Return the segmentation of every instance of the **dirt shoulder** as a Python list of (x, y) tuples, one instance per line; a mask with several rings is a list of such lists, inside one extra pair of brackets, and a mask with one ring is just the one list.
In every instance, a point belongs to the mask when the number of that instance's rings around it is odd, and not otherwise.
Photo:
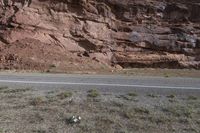
[(71, 71), (73, 70), (65, 71), (53, 70), (53, 69), (48, 71), (44, 71), (22, 70), (2, 70), (1, 69), (0, 74), (5, 74), (11, 73), (9, 74), (26, 73), (42, 73), (59, 74), (95, 74), (100, 74), (105, 75), (103, 74), (110, 75), (117, 75), (134, 76), (152, 76), (169, 77), (185, 77), (200, 78), (200, 70), (190, 69), (170, 69), (146, 68), (134, 68), (130, 69), (114, 70), (105, 70), (107, 69), (98, 70), (92, 71), (94, 70), (76, 71)]
[(140, 69), (136, 68), (134, 68), (136, 69), (132, 68), (134, 69), (126, 69), (119, 72), (120, 73), (130, 75), (148, 76), (155, 76), (172, 77), (187, 77), (200, 78), (200, 70), (190, 69), (159, 69), (143, 68), (145, 69), (139, 68)]

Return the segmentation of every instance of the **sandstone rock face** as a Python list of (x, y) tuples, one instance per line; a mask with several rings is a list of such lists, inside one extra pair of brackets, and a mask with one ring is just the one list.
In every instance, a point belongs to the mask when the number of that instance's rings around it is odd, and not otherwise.
[(0, 68), (5, 69), (45, 69), (51, 66), (55, 66), (61, 69), (102, 69), (102, 67), (116, 66), (129, 67), (151, 67), (174, 68), (200, 68), (200, 0), (107, 0), (1, 0), (0, 7)]

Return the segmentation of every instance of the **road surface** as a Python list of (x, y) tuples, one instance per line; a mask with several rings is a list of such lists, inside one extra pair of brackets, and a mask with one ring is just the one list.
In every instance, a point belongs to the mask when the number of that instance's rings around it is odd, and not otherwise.
[(94, 88), (99, 89), (102, 91), (116, 91), (125, 92), (133, 90), (144, 91), (156, 91), (163, 92), (170, 91), (187, 92), (191, 92), (200, 93), (200, 78), (187, 78), (167, 77), (169, 78), (163, 77), (157, 77), (131, 76), (109, 75), (82, 75), (74, 74), (76, 75), (68, 74), (70, 75), (64, 74), (35, 74), (37, 73), (30, 74), (32, 73), (24, 74), (11, 74), (1, 73), (0, 76), (0, 86), (7, 86), (16, 88), (23, 87), (31, 87), (44, 90), (46, 89), (50, 90), (51, 89), (61, 88), (72, 89), (89, 89)]

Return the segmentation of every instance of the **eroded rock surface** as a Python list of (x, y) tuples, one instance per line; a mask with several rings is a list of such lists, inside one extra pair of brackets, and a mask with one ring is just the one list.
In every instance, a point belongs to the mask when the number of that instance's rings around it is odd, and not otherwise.
[(37, 70), (46, 69), (50, 66), (62, 69), (76, 69), (80, 70), (93, 69), (102, 69), (102, 67), (116, 66), (129, 67), (152, 67), (175, 68), (193, 68), (200, 69), (200, 0), (107, 0), (1, 0), (0, 9), (0, 67), (3, 69), (35, 69)]

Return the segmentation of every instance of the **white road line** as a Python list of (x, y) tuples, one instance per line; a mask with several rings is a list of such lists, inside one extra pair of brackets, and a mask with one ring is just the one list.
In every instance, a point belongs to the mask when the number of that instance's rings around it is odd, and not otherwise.
[(81, 83), (65, 82), (56, 82), (40, 81), (27, 81), (11, 80), (0, 80), (0, 83), (11, 83), (26, 84), (41, 84), (56, 85), (77, 85), (92, 86), (104, 86), (119, 87), (131, 87), (146, 88), (153, 88), (168, 89), (188, 89), (199, 90), (200, 88), (199, 86), (199, 88), (195, 87), (189, 87), (173, 86), (153, 86), (143, 85), (139, 85), (123, 84), (115, 84), (99, 83)]

